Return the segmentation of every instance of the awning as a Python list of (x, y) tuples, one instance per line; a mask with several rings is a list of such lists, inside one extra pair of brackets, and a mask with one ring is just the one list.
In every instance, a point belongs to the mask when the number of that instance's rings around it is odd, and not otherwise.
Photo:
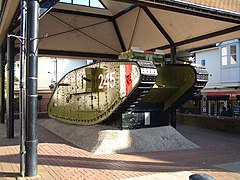
[(210, 96), (229, 96), (227, 97), (232, 98), (236, 99), (238, 95), (239, 97), (240, 93), (240, 92), (208, 92), (207, 95)]

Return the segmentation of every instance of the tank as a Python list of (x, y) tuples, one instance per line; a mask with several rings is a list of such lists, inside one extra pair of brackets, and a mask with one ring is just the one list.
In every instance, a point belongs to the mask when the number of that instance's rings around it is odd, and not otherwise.
[[(160, 52), (150, 52), (134, 51), (132, 50), (127, 52), (120, 54), (119, 59), (115, 60), (101, 61), (82, 67), (73, 70), (69, 72), (57, 83), (49, 102), (48, 107), (48, 113), (50, 117), (68, 123), (86, 125), (92, 125), (103, 122), (118, 122), (127, 121), (127, 127), (130, 123), (133, 127), (152, 126), (161, 125), (164, 120), (161, 118), (152, 117), (160, 113), (161, 117), (166, 116), (177, 108), (202, 89), (207, 82), (208, 75), (206, 70), (203, 66), (186, 64), (165, 64), (164, 54)], [(136, 116), (139, 122), (129, 123), (128, 122), (136, 121)], [(146, 121), (141, 125), (138, 123), (143, 121)]]

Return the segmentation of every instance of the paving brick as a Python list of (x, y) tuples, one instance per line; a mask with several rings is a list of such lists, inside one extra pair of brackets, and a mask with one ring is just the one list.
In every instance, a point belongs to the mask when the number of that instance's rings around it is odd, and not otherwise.
[(225, 179), (240, 179), (240, 172), (233, 172), (214, 166), (220, 164), (232, 163), (240, 161), (240, 134), (230, 134), (185, 126), (178, 126), (178, 130), (187, 138), (202, 147), (201, 148), (189, 150), (171, 151), (140, 153), (101, 155), (95, 155), (76, 147), (70, 143), (44, 128), (39, 123), (38, 166), (38, 176), (31, 178), (20, 178), (19, 175), (19, 140), (17, 136), (14, 140), (9, 140), (4, 137), (0, 136), (0, 178), (9, 179), (39, 179), (44, 180), (73, 179), (92, 180), (90, 179), (104, 180), (125, 179), (129, 178), (133, 179), (137, 178), (150, 177), (157, 178), (163, 176), (171, 176), (179, 179), (183, 176), (188, 176), (188, 173), (206, 173), (220, 180)]

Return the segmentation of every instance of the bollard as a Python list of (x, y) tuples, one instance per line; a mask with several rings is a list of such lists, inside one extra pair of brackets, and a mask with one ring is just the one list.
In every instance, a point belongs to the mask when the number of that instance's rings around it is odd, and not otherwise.
[(210, 176), (206, 174), (192, 174), (194, 175), (189, 176), (189, 180), (214, 180), (214, 177)]

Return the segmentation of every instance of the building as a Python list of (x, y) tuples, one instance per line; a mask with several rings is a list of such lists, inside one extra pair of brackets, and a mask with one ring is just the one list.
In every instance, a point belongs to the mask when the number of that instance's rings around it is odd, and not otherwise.
[[(47, 105), (52, 93), (52, 87), (54, 87), (57, 82), (67, 73), (72, 70), (83, 66), (88, 64), (92, 60), (87, 60), (71, 59), (67, 58), (47, 57), (39, 57), (38, 66), (38, 111), (41, 112), (46, 112), (47, 110)], [(15, 107), (15, 111), (18, 111), (18, 102), (19, 91), (20, 69), (20, 62), (17, 60), (15, 63), (14, 68), (15, 84), (14, 82), (15, 99), (16, 103)]]
[(195, 53), (196, 63), (204, 65), (207, 69), (209, 73), (209, 81), (206, 86), (202, 91), (203, 99), (204, 99), (203, 104), (203, 113), (206, 113), (210, 115), (220, 115), (222, 110), (222, 106), (232, 110), (234, 115), (239, 115), (239, 107), (240, 85), (240, 39), (235, 39), (208, 46), (201, 48), (196, 49), (191, 53)]

